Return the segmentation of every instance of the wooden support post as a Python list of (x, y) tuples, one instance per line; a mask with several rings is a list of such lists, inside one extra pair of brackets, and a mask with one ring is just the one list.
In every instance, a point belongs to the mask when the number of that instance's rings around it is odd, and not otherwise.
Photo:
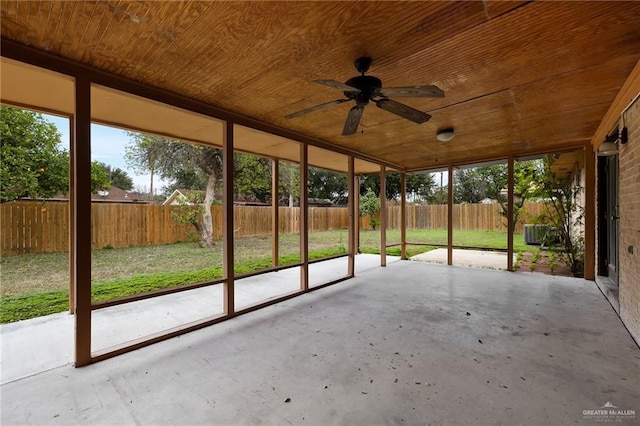
[(272, 159), (272, 266), (277, 267), (279, 263), (279, 160), (275, 159)]
[(584, 148), (585, 162), (584, 160), (585, 174), (585, 188), (584, 227), (585, 231), (584, 238), (584, 245), (585, 249), (584, 256), (584, 278), (588, 280), (595, 280), (595, 264), (596, 260), (595, 251), (596, 203), (596, 194), (595, 190), (596, 184), (596, 156), (591, 145), (587, 143)]
[(353, 210), (355, 219), (355, 243), (356, 253), (360, 253), (360, 229), (361, 221), (359, 208), (360, 202), (360, 180), (359, 176), (355, 175), (354, 178), (355, 197), (353, 206)]
[(447, 202), (448, 206), (447, 215), (447, 258), (447, 264), (452, 266), (453, 262), (453, 191), (454, 187), (453, 182), (453, 165), (450, 164), (448, 167), (448, 195)]
[(401, 189), (400, 187), (401, 195), (400, 223), (401, 241), (401, 259), (405, 260), (407, 259), (406, 250), (406, 173), (402, 171), (401, 176)]
[(228, 316), (233, 316), (235, 312), (235, 295), (234, 286), (235, 282), (234, 259), (234, 206), (233, 202), (234, 146), (234, 123), (227, 121), (224, 126), (223, 135), (223, 268), (225, 280), (223, 294), (224, 314)]
[(69, 258), (68, 262), (69, 278), (69, 302), (68, 306), (70, 314), (75, 314), (75, 267), (76, 261), (74, 248), (75, 244), (74, 232), (75, 222), (74, 208), (75, 204), (75, 186), (74, 171), (75, 147), (74, 143), (75, 129), (75, 121), (73, 117), (69, 117), (69, 193), (68, 216), (68, 223), (70, 224), (68, 232), (68, 248)]
[(347, 275), (352, 278), (355, 274), (355, 264), (356, 242), (355, 232), (356, 228), (356, 218), (358, 217), (354, 207), (356, 196), (354, 169), (354, 158), (350, 155), (348, 158), (348, 174), (347, 178), (348, 182), (348, 209), (349, 213), (348, 230), (348, 268)]
[(381, 266), (384, 267), (386, 266), (386, 229), (387, 225), (386, 192), (386, 167), (381, 165), (380, 172), (380, 211), (379, 215), (380, 217), (380, 244)]
[(78, 78), (75, 83), (75, 111), (73, 129), (74, 135), (71, 139), (71, 147), (73, 162), (71, 170), (73, 186), (72, 204), (69, 209), (74, 211), (70, 215), (73, 221), (71, 223), (73, 262), (71, 275), (75, 294), (75, 367), (91, 363), (91, 239), (91, 88), (91, 84), (89, 80)]
[(301, 267), (300, 286), (301, 290), (305, 291), (309, 289), (309, 276), (308, 253), (308, 167), (308, 146), (303, 143), (300, 146), (300, 200), (299, 204), (300, 214), (300, 219), (299, 223), (300, 229), (300, 256), (302, 265)]
[(508, 174), (507, 187), (508, 191), (507, 198), (508, 196), (507, 205), (507, 226), (508, 232), (507, 239), (507, 271), (514, 271), (513, 258), (514, 245), (513, 236), (513, 232), (515, 228), (514, 223), (514, 157), (509, 155), (508, 162)]

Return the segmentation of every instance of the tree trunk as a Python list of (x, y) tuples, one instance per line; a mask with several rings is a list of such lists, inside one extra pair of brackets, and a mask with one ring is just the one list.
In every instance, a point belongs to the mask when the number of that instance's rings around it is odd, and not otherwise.
[(215, 194), (216, 177), (212, 173), (208, 179), (203, 205), (203, 210), (198, 226), (196, 226), (200, 235), (200, 246), (204, 248), (210, 248), (216, 246), (213, 237), (213, 224), (211, 212), (211, 208), (214, 200)]
[(154, 173), (154, 169), (152, 166), (150, 169), (150, 183), (149, 200), (153, 200), (154, 199), (154, 195), (153, 193), (154, 189), (153, 187)]

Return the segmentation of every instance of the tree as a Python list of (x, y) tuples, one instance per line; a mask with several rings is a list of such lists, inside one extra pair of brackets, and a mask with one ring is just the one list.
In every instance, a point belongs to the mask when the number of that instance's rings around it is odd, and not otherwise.
[(22, 197), (50, 197), (68, 190), (68, 156), (59, 148), (60, 140), (60, 134), (54, 124), (45, 120), (42, 115), (34, 112), (20, 110), (8, 107), (0, 107), (0, 129), (2, 138), (1, 149), (2, 162), (0, 170), (1, 196), (2, 201), (7, 201)]
[(177, 189), (188, 189), (205, 191), (208, 179), (208, 176), (198, 168), (190, 168), (188, 169), (180, 169), (175, 171), (172, 181), (164, 188), (164, 193), (167, 197)]
[(336, 204), (346, 204), (348, 199), (348, 187), (347, 176), (343, 173), (339, 173), (334, 171), (313, 167), (309, 167), (308, 174), (308, 194), (310, 198), (329, 199)]
[(126, 158), (129, 163), (140, 170), (151, 170), (152, 176), (156, 172), (164, 178), (173, 180), (177, 177), (201, 172), (207, 177), (204, 196), (198, 218), (191, 222), (199, 234), (201, 247), (212, 247), (216, 244), (213, 239), (213, 226), (211, 212), (211, 207), (214, 203), (218, 180), (222, 177), (222, 153), (219, 149), (207, 146), (182, 142), (161, 137), (138, 133), (129, 133), (132, 143), (127, 148)]
[(372, 217), (379, 212), (381, 207), (380, 197), (376, 195), (371, 188), (368, 188), (366, 194), (360, 197), (359, 208), (359, 212), (360, 216), (369, 216), (372, 229), (375, 230), (379, 222)]
[(140, 173), (150, 172), (150, 177), (149, 196), (153, 198), (154, 194), (153, 182), (156, 170), (156, 166), (159, 147), (153, 144), (157, 141), (169, 140), (161, 137), (160, 137), (131, 132), (126, 133), (135, 143), (125, 146), (125, 159), (128, 165), (135, 168), (133, 169)]
[(584, 234), (582, 229), (584, 209), (580, 202), (580, 195), (583, 189), (580, 185), (573, 183), (573, 175), (564, 175), (560, 176), (553, 172), (552, 166), (555, 159), (551, 156), (547, 156), (543, 160), (541, 177), (531, 189), (532, 193), (542, 199), (545, 204), (546, 210), (537, 220), (542, 223), (550, 225), (559, 238), (562, 249), (562, 256), (565, 262), (575, 276), (582, 276), (584, 271)]
[[(429, 199), (434, 190), (434, 183), (430, 173), (407, 174), (406, 185), (407, 193), (412, 193), (425, 200)], [(388, 200), (398, 200), (401, 194), (401, 174), (396, 172), (386, 173), (386, 196)], [(380, 174), (366, 175), (361, 180), (360, 191), (360, 195), (364, 195), (370, 188), (376, 196), (380, 195)]]
[(408, 193), (412, 194), (422, 200), (426, 201), (431, 200), (435, 192), (435, 183), (433, 179), (433, 175), (430, 173), (418, 173), (414, 174), (408, 174), (406, 180), (406, 189)]
[(292, 207), (299, 201), (300, 189), (300, 169), (298, 164), (285, 161), (280, 161), (279, 166), (279, 192), (282, 197), (286, 197), (288, 200), (288, 206)]
[[(0, 200), (5, 201), (14, 200), (21, 197), (44, 198), (67, 194), (69, 187), (69, 153), (61, 145), (60, 134), (54, 124), (48, 121), (39, 113), (7, 107), (0, 107), (0, 132), (2, 139), (0, 146), (0, 153), (2, 160), (0, 164)], [(98, 162), (94, 161), (91, 165), (91, 189), (93, 193), (110, 187), (109, 176), (104, 171)]]
[(507, 164), (497, 164), (499, 165), (484, 166), (460, 169), (456, 170), (454, 174), (454, 203), (477, 203), (485, 198), (489, 198), (500, 201), (505, 197), (501, 193), (501, 189), (506, 188), (507, 180)]
[(117, 167), (113, 167), (104, 163), (98, 162), (97, 164), (106, 174), (109, 180), (111, 185), (126, 191), (129, 191), (133, 189), (133, 181), (131, 177), (127, 173), (127, 172)]
[(249, 154), (234, 153), (234, 197), (237, 199), (243, 198), (244, 199), (256, 200), (265, 203), (271, 201), (271, 188), (272, 164), (270, 159)]
[[(521, 219), (521, 216), (524, 211), (524, 206), (525, 202), (538, 197), (536, 193), (537, 183), (544, 178), (543, 167), (542, 161), (538, 160), (528, 160), (524, 161), (518, 161), (514, 162), (514, 186), (513, 221), (511, 229), (508, 229), (509, 236), (513, 233), (516, 225)], [(500, 215), (506, 219), (508, 216), (508, 211), (507, 198), (502, 196), (498, 199), (501, 206)]]

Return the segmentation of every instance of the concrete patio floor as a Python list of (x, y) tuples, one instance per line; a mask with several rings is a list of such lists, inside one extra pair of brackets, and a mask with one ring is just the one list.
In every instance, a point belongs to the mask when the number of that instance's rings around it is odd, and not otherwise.
[[(104, 349), (193, 321), (223, 313), (223, 286), (219, 284), (92, 311), (92, 351)], [(0, 342), (2, 353), (0, 360), (0, 383), (6, 383), (71, 363), (73, 359), (74, 317), (67, 312), (1, 325)], [(300, 285), (300, 268), (296, 267), (252, 277), (236, 280), (235, 287), (235, 306), (237, 310), (273, 297), (298, 290)], [(310, 288), (346, 276), (348, 258), (343, 257), (309, 264)], [(380, 255), (358, 255), (355, 262), (356, 274), (380, 266)], [(387, 263), (398, 261), (399, 257), (387, 256)]]
[[(2, 425), (27, 424), (139, 424), (143, 425), (206, 424), (368, 424), (583, 424), (595, 421), (584, 414), (610, 403), (622, 410), (633, 410), (640, 415), (640, 351), (594, 282), (571, 278), (453, 267), (401, 260), (386, 267), (362, 271), (356, 278), (112, 359), (75, 370), (68, 364), (2, 385)], [(622, 424), (637, 424), (638, 415), (621, 418)]]
[[(507, 253), (503, 252), (480, 250), (453, 249), (453, 264), (456, 266), (462, 266), (489, 269), (493, 269), (506, 270), (508, 257)], [(434, 263), (446, 264), (448, 257), (448, 249), (440, 248), (413, 256), (411, 260)], [(513, 254), (513, 261), (515, 264), (517, 255)]]

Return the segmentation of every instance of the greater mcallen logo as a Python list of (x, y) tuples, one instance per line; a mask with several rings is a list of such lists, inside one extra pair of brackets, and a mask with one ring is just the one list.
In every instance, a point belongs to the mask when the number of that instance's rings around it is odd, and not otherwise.
[(608, 401), (598, 409), (594, 410), (583, 410), (583, 418), (603, 422), (621, 422), (627, 420), (631, 420), (636, 418), (636, 414), (635, 410), (628, 410), (620, 409)]

